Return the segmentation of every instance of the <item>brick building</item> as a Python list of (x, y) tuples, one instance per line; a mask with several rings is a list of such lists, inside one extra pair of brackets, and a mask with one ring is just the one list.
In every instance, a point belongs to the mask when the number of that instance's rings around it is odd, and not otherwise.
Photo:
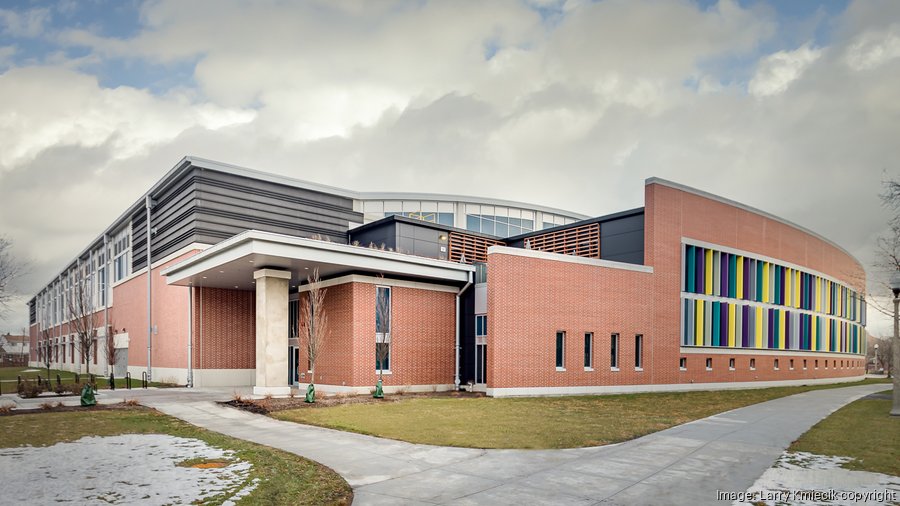
[[(644, 207), (596, 218), (531, 204), (442, 194), (366, 193), (324, 186), (190, 157), (182, 160), (31, 300), (31, 362), (75, 369), (81, 361), (69, 326), (71, 301), (80, 291), (90, 294), (98, 344), (93, 362), (118, 374), (150, 372), (152, 378), (199, 386), (253, 385), (258, 393), (282, 394), (309, 381), (309, 365), (299, 331), (313, 271), (320, 275), (329, 333), (316, 364), (315, 384), (328, 391), (368, 392), (381, 373), (387, 389), (444, 390), (461, 385), (497, 396), (723, 388), (851, 380), (864, 375), (865, 331), (864, 269), (846, 250), (813, 232), (756, 209), (668, 181), (647, 180)], [(113, 365), (105, 347), (118, 350)]]

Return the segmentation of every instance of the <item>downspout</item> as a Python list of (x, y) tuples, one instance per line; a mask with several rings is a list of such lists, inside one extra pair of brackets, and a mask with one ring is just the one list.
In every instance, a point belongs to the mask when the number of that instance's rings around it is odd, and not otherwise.
[[(110, 294), (108, 288), (110, 283), (109, 260), (108, 235), (104, 234), (103, 238), (104, 266), (103, 292), (102, 299), (104, 303), (104, 325), (107, 348), (111, 343), (114, 347), (114, 340), (110, 340), (109, 333), (111, 331), (109, 323), (109, 298)], [(114, 370), (114, 364), (108, 364), (107, 373), (112, 373)], [(108, 349), (107, 351), (107, 361), (111, 354)]]
[(188, 338), (187, 357), (188, 361), (187, 372), (187, 387), (193, 387), (192, 351), (193, 329), (193, 291), (194, 287), (189, 285), (188, 300), (188, 321), (189, 325), (187, 334)]
[(459, 390), (460, 382), (460, 332), (461, 318), (460, 303), (462, 294), (473, 284), (473, 274), (470, 270), (468, 273), (468, 279), (465, 285), (460, 289), (456, 295), (455, 304), (456, 321), (455, 338), (455, 376), (454, 383), (457, 390)]
[(145, 227), (146, 231), (146, 256), (147, 278), (147, 321), (148, 325), (147, 344), (147, 381), (152, 381), (152, 336), (153, 332), (152, 317), (152, 269), (151, 246), (151, 210), (154, 204), (153, 200), (149, 194), (145, 197), (146, 219)]

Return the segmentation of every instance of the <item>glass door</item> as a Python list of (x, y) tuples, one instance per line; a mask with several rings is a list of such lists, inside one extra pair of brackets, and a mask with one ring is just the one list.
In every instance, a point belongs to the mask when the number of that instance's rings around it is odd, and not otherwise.
[(300, 348), (297, 346), (289, 346), (288, 363), (288, 371), (289, 385), (294, 386), (299, 383), (299, 378), (298, 367), (300, 359)]

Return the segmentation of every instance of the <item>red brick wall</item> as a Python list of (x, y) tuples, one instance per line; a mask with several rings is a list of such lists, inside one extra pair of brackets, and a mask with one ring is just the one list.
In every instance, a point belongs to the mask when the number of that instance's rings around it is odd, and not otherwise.
[[(162, 270), (199, 252), (194, 250), (152, 269), (153, 324), (157, 326), (157, 334), (153, 336), (153, 367), (187, 368), (188, 304), (188, 288), (167, 284), (165, 277), (160, 274)], [(147, 281), (146, 274), (142, 274), (113, 287), (113, 305), (110, 311), (110, 320), (118, 332), (126, 331), (129, 336), (129, 346), (128, 361), (130, 366), (147, 366)]]
[[(392, 374), (384, 376), (384, 384), (390, 386), (441, 384), (452, 384), (454, 377), (455, 295), (451, 293), (403, 287), (392, 287), (392, 344), (390, 369)], [(325, 298), (330, 332), (317, 362), (315, 382), (321, 384), (348, 386), (373, 386), (378, 378), (375, 368), (375, 308), (376, 284), (352, 282), (328, 287)], [(301, 341), (301, 365), (306, 363), (305, 344)]]
[(255, 352), (255, 313), (256, 305), (255, 292), (230, 289), (208, 288), (193, 288), (193, 314), (192, 357), (193, 367), (197, 369), (256, 369)]
[[(847, 358), (847, 355), (827, 355), (805, 356), (792, 354), (764, 355), (758, 354), (748, 355), (728, 354), (722, 355), (716, 354), (692, 353), (679, 355), (687, 358), (687, 370), (678, 372), (678, 383), (698, 383), (744, 381), (772, 381), (828, 378), (858, 376), (865, 373), (865, 362), (863, 357)], [(712, 358), (712, 371), (706, 371), (706, 358)], [(729, 370), (729, 362), (731, 358), (735, 358), (735, 371)], [(750, 370), (750, 359), (755, 358), (755, 370)], [(775, 371), (774, 364), (775, 359), (779, 359), (779, 369)], [(790, 369), (790, 359), (794, 359), (794, 370)], [(807, 369), (803, 370), (803, 360), (807, 360)], [(677, 356), (674, 361), (676, 368), (678, 364)], [(818, 360), (818, 368), (814, 367)], [(824, 368), (827, 360), (828, 368)]]
[[(660, 184), (650, 184), (645, 189), (645, 263), (654, 268), (653, 274), (497, 253), (488, 256), (488, 388), (593, 386), (610, 385), (693, 383), (732, 381), (763, 381), (858, 376), (864, 371), (862, 358), (836, 358), (845, 361), (845, 368), (833, 368), (834, 355), (824, 354), (817, 356), (779, 355), (779, 370), (774, 370), (774, 355), (755, 354), (756, 370), (749, 371), (749, 355), (688, 354), (688, 371), (679, 371), (680, 343), (681, 237), (708, 242), (782, 260), (829, 275), (859, 290), (866, 285), (864, 270), (857, 261), (829, 243), (783, 223), (740, 208)], [(555, 337), (558, 330), (566, 331), (565, 371), (555, 371)], [(583, 370), (584, 332), (594, 332), (594, 371)], [(610, 371), (610, 334), (619, 333), (619, 371)], [(634, 370), (635, 334), (644, 335), (643, 371)], [(705, 357), (713, 357), (713, 371), (706, 371)], [(728, 369), (728, 358), (736, 357), (735, 372)], [(802, 359), (809, 361), (807, 371), (802, 369)], [(794, 370), (789, 369), (789, 359), (796, 361)], [(813, 362), (818, 359), (821, 367), (814, 369)], [(830, 367), (824, 368), (826, 358)]]
[[(665, 381), (657, 368), (648, 367), (650, 343), (654, 335), (651, 317), (651, 292), (646, 288), (652, 279), (653, 274), (573, 263), (494, 253), (488, 257), (488, 321), (487, 356), (488, 386), (492, 388), (585, 386), (596, 385), (622, 385)], [(634, 339), (636, 334), (644, 334), (645, 372), (634, 372)], [(583, 346), (585, 332), (594, 332), (593, 361), (595, 371), (584, 371)], [(564, 371), (555, 370), (556, 331), (566, 331)], [(610, 371), (610, 335), (619, 332), (619, 372)]]

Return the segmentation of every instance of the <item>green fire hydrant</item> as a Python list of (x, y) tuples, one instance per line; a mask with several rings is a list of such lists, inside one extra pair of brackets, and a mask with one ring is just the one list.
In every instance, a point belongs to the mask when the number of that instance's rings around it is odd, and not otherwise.
[(305, 398), (305, 402), (308, 403), (315, 403), (315, 388), (313, 384), (309, 384), (307, 390)]
[(91, 385), (86, 383), (82, 389), (80, 403), (82, 407), (87, 407), (96, 405), (96, 401), (93, 388)]
[(383, 384), (381, 379), (379, 379), (376, 384), (375, 393), (374, 391), (373, 397), (376, 398), (382, 398), (384, 397), (383, 388)]

